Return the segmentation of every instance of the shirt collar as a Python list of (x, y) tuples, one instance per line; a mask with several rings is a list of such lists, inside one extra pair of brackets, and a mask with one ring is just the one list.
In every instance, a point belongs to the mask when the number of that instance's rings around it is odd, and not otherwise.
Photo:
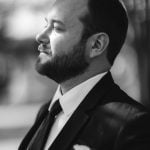
[(89, 92), (96, 84), (106, 73), (107, 72), (103, 73), (102, 73), (95, 76), (87, 80), (76, 86), (63, 95), (62, 96), (60, 84), (58, 87), (54, 96), (51, 104), (50, 105), (49, 110), (50, 110), (52, 105), (55, 101), (59, 99), (60, 103), (60, 104), (65, 115), (67, 115), (67, 116), (72, 114), (83, 100)]

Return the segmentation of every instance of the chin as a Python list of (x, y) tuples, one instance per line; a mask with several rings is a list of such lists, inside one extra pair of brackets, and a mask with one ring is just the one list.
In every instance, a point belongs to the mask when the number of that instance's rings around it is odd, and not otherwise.
[(45, 75), (45, 68), (46, 64), (50, 61), (48, 59), (47, 61), (40, 56), (39, 56), (36, 62), (35, 67), (36, 71), (42, 75)]
[(37, 59), (38, 63), (43, 64), (45, 64), (51, 61), (52, 60), (52, 56), (49, 55), (45, 53), (40, 53), (38, 57), (38, 61)]

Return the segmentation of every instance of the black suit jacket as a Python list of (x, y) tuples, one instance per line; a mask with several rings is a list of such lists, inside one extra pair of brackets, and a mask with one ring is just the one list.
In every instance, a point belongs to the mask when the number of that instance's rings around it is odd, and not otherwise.
[[(100, 81), (89, 93), (73, 114), (56, 139), (49, 150), (72, 150), (74, 145), (78, 144), (80, 145), (84, 145), (89, 147), (93, 150), (150, 150), (150, 119), (149, 114), (145, 107), (132, 99), (119, 88), (114, 82), (111, 76), (110, 72), (103, 77)], [(49, 103), (43, 105), (38, 114), (35, 123), (25, 137), (20, 145), (19, 150), (26, 150), (33, 136), (44, 118), (48, 112)]]

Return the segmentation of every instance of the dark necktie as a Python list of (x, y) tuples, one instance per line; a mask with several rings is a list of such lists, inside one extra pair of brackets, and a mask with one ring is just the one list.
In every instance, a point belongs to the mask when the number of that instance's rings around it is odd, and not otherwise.
[(49, 134), (51, 128), (54, 122), (56, 117), (62, 110), (61, 106), (60, 105), (59, 100), (57, 100), (53, 105), (50, 111), (47, 116), (43, 121), (39, 128), (35, 134), (35, 135), (32, 140), (28, 148), (28, 150), (43, 150)]

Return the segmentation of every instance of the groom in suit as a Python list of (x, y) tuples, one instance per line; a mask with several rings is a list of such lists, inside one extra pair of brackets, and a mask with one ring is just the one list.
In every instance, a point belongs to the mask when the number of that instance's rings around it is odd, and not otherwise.
[[(118, 0), (55, 0), (53, 4), (49, 9), (48, 15), (45, 19), (46, 25), (41, 33), (37, 34), (37, 40), (39, 44), (39, 54), (36, 65), (36, 70), (41, 74), (57, 82), (59, 85), (55, 94), (51, 100), (42, 106), (32, 127), (27, 134), (20, 145), (19, 150), (150, 150), (150, 119), (149, 114), (145, 107), (132, 99), (115, 84), (112, 78), (110, 71), (111, 67), (125, 40), (128, 26), (128, 20), (126, 11), (124, 5)], [(54, 106), (57, 102), (59, 109), (54, 115), (50, 115), (55, 110)]]

